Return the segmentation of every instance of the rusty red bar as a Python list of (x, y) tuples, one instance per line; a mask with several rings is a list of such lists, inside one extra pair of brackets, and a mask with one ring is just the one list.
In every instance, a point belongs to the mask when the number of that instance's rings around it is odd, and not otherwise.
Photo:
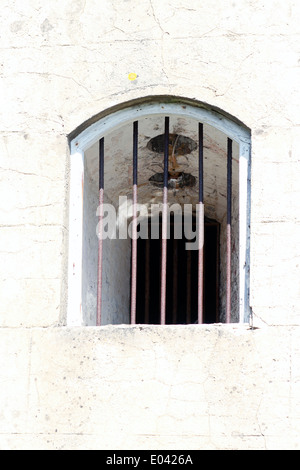
[(226, 323), (231, 323), (231, 229), (232, 207), (232, 140), (228, 137), (227, 146), (227, 271), (226, 294)]
[(138, 166), (138, 121), (133, 122), (133, 208), (132, 231), (132, 246), (131, 275), (131, 324), (136, 324), (136, 300), (137, 278), (137, 188)]
[(198, 259), (198, 324), (202, 324), (204, 320), (204, 307), (203, 303), (204, 293), (204, 178), (203, 155), (203, 124), (199, 123), (199, 186), (199, 212), (198, 231), (199, 229), (198, 238), (199, 242)]
[(186, 308), (187, 320), (187, 324), (191, 324), (191, 250), (187, 250), (187, 266), (186, 293)]
[(145, 253), (145, 323), (149, 325), (149, 318), (150, 298), (150, 240), (146, 238)]
[(168, 170), (169, 148), (169, 117), (165, 117), (164, 149), (164, 176), (163, 199), (162, 224), (162, 250), (161, 273), (161, 300), (160, 321), (161, 325), (165, 325), (166, 321), (166, 281), (167, 259), (167, 231), (168, 191)]
[(103, 255), (103, 216), (104, 188), (104, 137), (99, 140), (99, 214), (98, 237), (98, 271), (97, 294), (97, 316), (96, 325), (99, 326), (101, 325), (101, 319), (102, 297), (102, 277)]
[(173, 243), (173, 292), (172, 319), (172, 323), (176, 325), (177, 319), (177, 306), (178, 298), (177, 300), (178, 279), (178, 244), (177, 239), (174, 238)]

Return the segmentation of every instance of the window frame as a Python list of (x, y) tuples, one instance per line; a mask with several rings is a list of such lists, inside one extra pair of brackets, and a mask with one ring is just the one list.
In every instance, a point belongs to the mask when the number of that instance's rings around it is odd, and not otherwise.
[(69, 137), (70, 151), (70, 185), (69, 208), (69, 245), (67, 326), (83, 326), (82, 305), (82, 253), (83, 231), (83, 205), (84, 165), (85, 151), (99, 140), (105, 133), (121, 126), (127, 122), (149, 115), (173, 115), (196, 119), (204, 124), (208, 124), (218, 129), (239, 144), (239, 323), (249, 323), (250, 313), (249, 299), (250, 295), (250, 216), (251, 194), (251, 132), (247, 127), (234, 118), (220, 111), (203, 104), (196, 102), (187, 103), (179, 98), (176, 103), (159, 100), (131, 105), (122, 109), (109, 112), (90, 125), (86, 124), (78, 132), (74, 131)]

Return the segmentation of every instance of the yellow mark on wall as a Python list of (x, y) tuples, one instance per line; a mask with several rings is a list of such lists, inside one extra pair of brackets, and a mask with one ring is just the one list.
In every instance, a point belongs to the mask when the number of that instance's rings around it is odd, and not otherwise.
[(137, 76), (137, 74), (135, 73), (129, 73), (128, 78), (131, 82), (132, 81), (136, 80)]

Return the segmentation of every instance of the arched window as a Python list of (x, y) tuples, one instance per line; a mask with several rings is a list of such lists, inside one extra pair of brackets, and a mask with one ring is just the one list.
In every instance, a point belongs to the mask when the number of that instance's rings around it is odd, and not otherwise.
[(186, 100), (154, 98), (144, 103), (134, 103), (98, 116), (93, 123), (84, 125), (70, 136), (71, 157), (69, 272), (68, 325), (83, 325), (132, 323), (177, 324), (249, 321), (249, 250), (250, 198), (250, 132), (243, 124), (221, 112), (202, 104)]

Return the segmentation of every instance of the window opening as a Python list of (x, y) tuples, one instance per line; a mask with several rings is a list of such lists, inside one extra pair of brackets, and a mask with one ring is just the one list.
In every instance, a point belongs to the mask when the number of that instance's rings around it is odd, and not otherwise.
[[(244, 126), (216, 111), (191, 105), (161, 104), (154, 102), (107, 114), (89, 127), (83, 126), (71, 143), (70, 230), (68, 325), (99, 325), (125, 323), (198, 323), (247, 321), (249, 313), (250, 145), (250, 133)], [(106, 217), (105, 203), (112, 204), (118, 212), (118, 199), (125, 196), (133, 206), (145, 203), (149, 209), (152, 201), (166, 208), (176, 202), (182, 207), (190, 202), (199, 223), (196, 227), (200, 249), (182, 254), (184, 242), (171, 237), (166, 240), (161, 235), (159, 247), (155, 248), (157, 241), (136, 239), (98, 239), (96, 229)], [(152, 290), (153, 282), (152, 254), (159, 259), (158, 273), (155, 278), (159, 286), (154, 300)], [(127, 213), (127, 227), (131, 225), (133, 235), (139, 231), (137, 216), (139, 212)], [(141, 307), (141, 294), (144, 290), (144, 297), (150, 296), (149, 307)], [(207, 262), (210, 242), (216, 259)], [(164, 230), (164, 209), (160, 224), (160, 232)], [(208, 285), (215, 294), (210, 303)], [(150, 268), (144, 269), (148, 255)], [(145, 218), (152, 216), (150, 209)], [(147, 275), (150, 280), (147, 288)], [(213, 265), (215, 270), (208, 271)]]
[[(207, 261), (207, 274), (204, 269), (205, 261), (205, 235), (204, 194), (203, 149), (204, 145), (203, 134), (203, 123), (198, 123), (198, 161), (199, 193), (198, 198), (199, 222), (196, 226), (196, 237), (198, 241), (198, 257), (197, 270), (193, 271), (196, 257), (190, 253), (191, 249), (185, 248), (186, 253), (185, 258), (181, 252), (181, 246), (187, 246), (185, 238), (180, 239), (184, 244), (178, 242), (176, 259), (172, 262), (185, 262), (186, 279), (185, 290), (185, 296), (181, 296), (182, 285), (178, 290), (178, 279), (176, 288), (172, 288), (172, 302), (167, 288), (170, 284), (167, 267), (168, 255), (173, 246), (167, 241), (168, 223), (168, 191), (171, 186), (170, 182), (176, 181), (181, 173), (176, 171), (177, 164), (175, 153), (180, 136), (174, 136), (170, 145), (170, 119), (167, 115), (164, 122), (165, 126), (163, 138), (163, 169), (162, 210), (160, 248), (160, 276), (156, 275), (160, 282), (160, 324), (164, 325), (167, 321), (167, 314), (173, 305), (173, 322), (177, 323), (177, 310), (184, 311), (182, 298), (186, 298), (185, 313), (186, 323), (202, 323), (210, 318), (217, 318), (216, 309), (218, 293), (216, 287), (212, 296), (210, 292), (210, 284), (215, 286), (217, 282), (212, 282), (211, 275), (205, 280), (205, 275), (214, 271)], [(130, 319), (132, 324), (137, 323), (137, 308), (138, 248), (137, 221), (138, 215), (138, 121), (133, 121), (132, 195), (132, 232), (131, 255), (131, 296)], [(227, 257), (226, 274), (226, 322), (231, 323), (231, 276), (232, 272), (231, 257), (232, 189), (232, 140), (227, 138), (227, 212), (226, 253)], [(104, 212), (103, 208), (104, 176), (104, 137), (99, 142), (99, 208), (98, 283), (97, 308), (97, 325), (101, 325), (102, 289), (103, 227), (103, 220)], [(192, 300), (195, 289), (191, 288), (195, 285), (195, 278), (197, 278), (197, 317), (194, 321), (194, 304)], [(204, 314), (204, 299), (206, 295), (206, 310), (211, 308), (212, 312)], [(150, 320), (149, 312), (144, 318), (144, 322)], [(173, 274), (179, 276), (179, 270), (173, 269)], [(207, 247), (212, 242), (208, 238)], [(148, 273), (150, 279), (152, 274), (150, 269)], [(215, 245), (214, 250), (216, 254), (218, 250)], [(219, 275), (216, 270), (215, 279)], [(216, 260), (212, 262), (216, 267)], [(153, 307), (157, 310), (157, 304)]]

